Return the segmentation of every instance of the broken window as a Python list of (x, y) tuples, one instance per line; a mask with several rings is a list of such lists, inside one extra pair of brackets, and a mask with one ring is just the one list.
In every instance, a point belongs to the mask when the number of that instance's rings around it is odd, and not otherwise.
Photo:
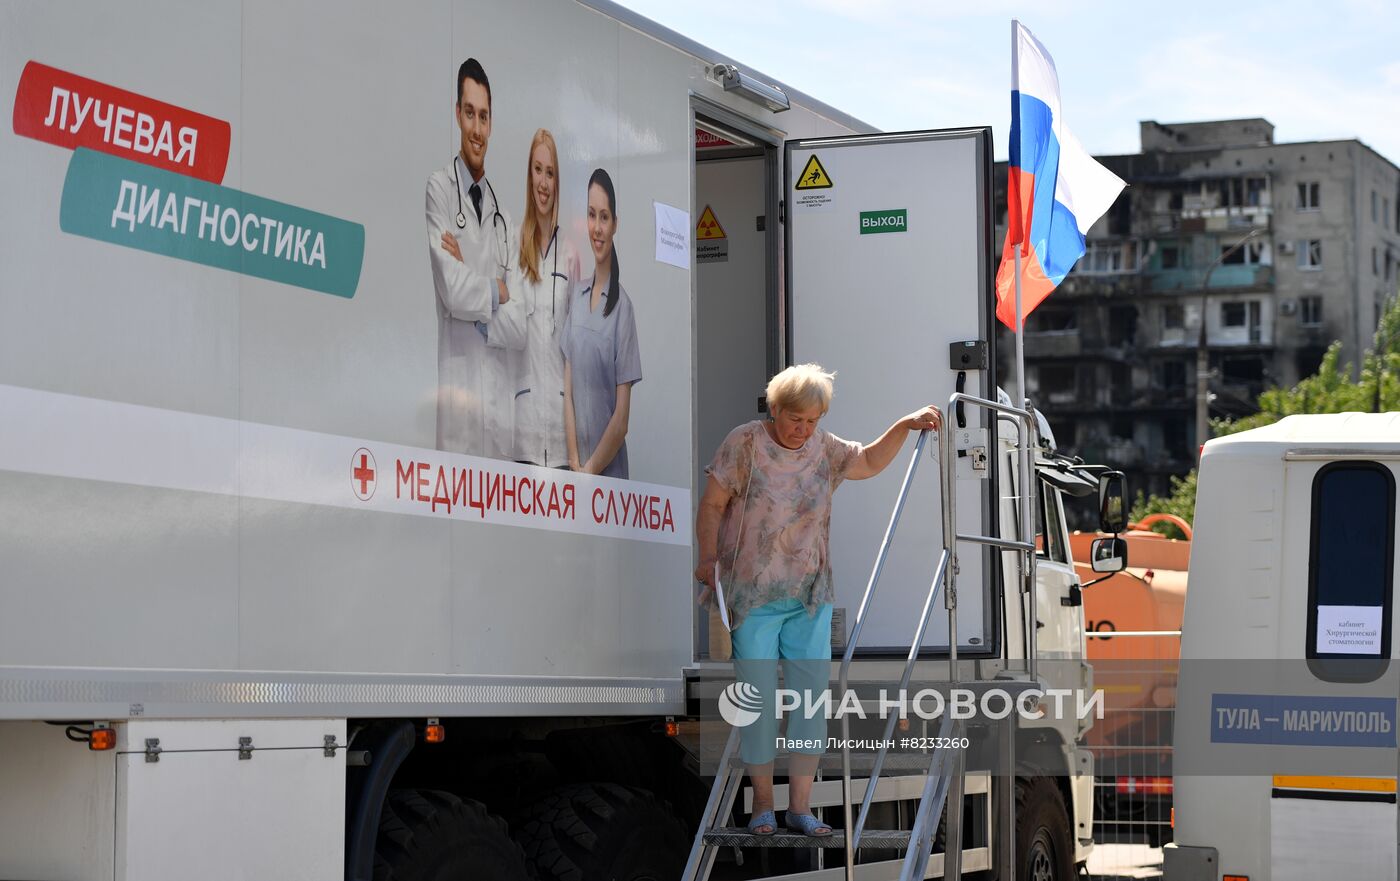
[(1094, 274), (1111, 274), (1137, 271), (1137, 244), (1134, 240), (1126, 242), (1091, 242), (1087, 244), (1085, 253), (1076, 265), (1076, 270), (1081, 273)]
[(1298, 196), (1297, 207), (1299, 211), (1315, 211), (1320, 209), (1320, 182), (1298, 182), (1297, 187)]
[[(1236, 243), (1221, 245), (1222, 261), (1223, 265), (1266, 265), (1270, 263), (1269, 253), (1264, 242), (1253, 241), (1236, 248)], [(1230, 251), (1231, 247), (1236, 250)]]
[(1260, 207), (1268, 204), (1268, 179), (1263, 177), (1251, 177), (1246, 179), (1246, 204), (1250, 207)]
[(1299, 240), (1297, 252), (1297, 264), (1299, 268), (1308, 269), (1320, 269), (1322, 265), (1322, 240)]
[(1162, 421), (1162, 429), (1163, 445), (1175, 459), (1187, 459), (1190, 455), (1187, 436), (1187, 425), (1184, 419), (1167, 418)]
[(1247, 358), (1227, 358), (1222, 361), (1221, 372), (1223, 380), (1229, 384), (1245, 384), (1262, 382), (1264, 378), (1264, 366), (1263, 359), (1258, 357)]
[(1245, 302), (1227, 302), (1221, 304), (1221, 322), (1224, 327), (1245, 327), (1247, 318), (1247, 311)]
[(1305, 296), (1300, 298), (1299, 303), (1300, 324), (1310, 326), (1318, 326), (1322, 324), (1322, 298), (1318, 296)]
[(1186, 386), (1187, 366), (1185, 361), (1177, 359), (1158, 362), (1154, 365), (1154, 383), (1158, 388), (1168, 391), (1182, 391)]
[(1299, 376), (1310, 376), (1316, 373), (1320, 367), (1326, 352), (1326, 347), (1310, 347), (1300, 348), (1295, 358), (1296, 369)]
[(1077, 311), (1073, 309), (1063, 308), (1041, 307), (1026, 318), (1026, 333), (1045, 333), (1064, 332), (1077, 330)]
[(1073, 398), (1076, 392), (1076, 373), (1073, 365), (1065, 365), (1045, 364), (1038, 367), (1039, 386), (1041, 393), (1050, 396), (1066, 396)]
[(1132, 345), (1136, 342), (1137, 308), (1133, 306), (1118, 306), (1110, 308), (1109, 319), (1109, 345)]

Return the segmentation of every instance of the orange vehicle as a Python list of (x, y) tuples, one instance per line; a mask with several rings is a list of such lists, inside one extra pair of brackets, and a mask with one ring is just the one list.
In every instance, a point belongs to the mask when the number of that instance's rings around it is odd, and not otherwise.
[[(1084, 586), (1083, 597), (1087, 635), (1086, 656), (1094, 667), (1095, 685), (1104, 692), (1104, 718), (1096, 721), (1085, 741), (1096, 757), (1096, 819), (1106, 831), (1146, 838), (1155, 846), (1168, 839), (1172, 784), (1170, 747), (1174, 712), (1181, 625), (1191, 544), (1189, 524), (1174, 515), (1154, 514), (1130, 525), (1130, 531), (1122, 535), (1128, 545), (1128, 568), (1100, 580), (1090, 567), (1090, 544), (1099, 534), (1074, 532), (1070, 537), (1071, 554)], [(1153, 522), (1170, 521), (1188, 538), (1172, 540), (1149, 529)]]

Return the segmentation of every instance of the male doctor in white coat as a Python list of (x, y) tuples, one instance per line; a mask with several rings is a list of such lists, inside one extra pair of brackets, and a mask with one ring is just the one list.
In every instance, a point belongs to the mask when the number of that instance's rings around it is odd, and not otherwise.
[(445, 451), (497, 458), (511, 458), (514, 450), (513, 421), (515, 382), (505, 350), (524, 348), (526, 319), (523, 304), (511, 302), (505, 281), (516, 250), (516, 229), (485, 175), (484, 162), (491, 132), (492, 110), (489, 80), (477, 59), (469, 59), (458, 69), (455, 114), (461, 136), (460, 149), (450, 165), (433, 173), (427, 182), (426, 204), (427, 229), (439, 324), (438, 356), (437, 447)]

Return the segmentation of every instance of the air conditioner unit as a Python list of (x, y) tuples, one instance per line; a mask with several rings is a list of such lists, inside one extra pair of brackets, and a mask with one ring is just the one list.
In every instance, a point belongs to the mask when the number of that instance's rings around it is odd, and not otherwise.
[(1280, 254), (1292, 255), (1295, 251), (1295, 243), (1291, 240), (1282, 240), (1277, 243), (1277, 248)]
[(1280, 301), (1278, 305), (1280, 315), (1285, 316), (1293, 316), (1297, 311), (1297, 304), (1295, 300), (1287, 299)]

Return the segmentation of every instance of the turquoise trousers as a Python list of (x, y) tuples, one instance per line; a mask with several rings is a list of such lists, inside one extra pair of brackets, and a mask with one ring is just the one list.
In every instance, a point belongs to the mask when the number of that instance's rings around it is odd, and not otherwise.
[[(784, 688), (798, 692), (803, 698), (797, 709), (788, 709), (786, 739), (804, 743), (790, 751), (820, 756), (825, 750), (827, 722), (825, 705), (818, 703), (829, 686), (831, 653), (830, 643), (832, 607), (829, 603), (820, 605), (815, 614), (810, 614), (800, 600), (790, 598), (769, 603), (750, 611), (743, 622), (732, 634), (733, 656), (737, 680), (754, 685), (761, 697), (759, 719), (741, 729), (741, 755), (746, 764), (754, 765), (770, 763), (776, 756), (779, 718), (777, 709), (778, 661), (783, 663)], [(805, 712), (808, 708), (815, 710), (809, 715)]]

